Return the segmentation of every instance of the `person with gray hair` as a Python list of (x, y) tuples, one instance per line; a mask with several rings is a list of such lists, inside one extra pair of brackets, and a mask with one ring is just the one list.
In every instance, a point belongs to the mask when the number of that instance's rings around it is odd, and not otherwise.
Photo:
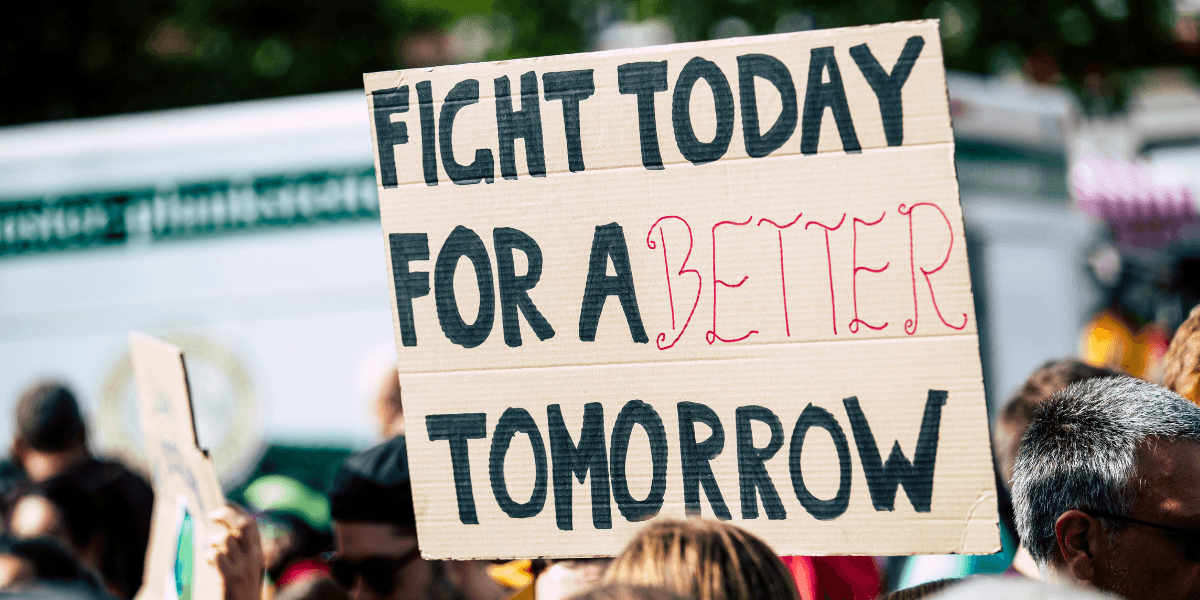
[(1016, 524), (1022, 540), (1046, 577), (1105, 590), (1132, 600), (1155, 598), (1164, 600), (1200, 598), (1200, 408), (1167, 389), (1129, 377), (1109, 377), (1078, 382), (1055, 395), (1040, 408), (1021, 442), (1013, 473), (1012, 492)]

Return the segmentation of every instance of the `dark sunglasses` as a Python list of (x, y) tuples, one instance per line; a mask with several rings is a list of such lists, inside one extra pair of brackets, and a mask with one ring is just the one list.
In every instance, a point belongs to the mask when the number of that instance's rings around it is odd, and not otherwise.
[(401, 556), (373, 556), (357, 561), (353, 561), (333, 553), (326, 553), (324, 557), (336, 582), (346, 590), (352, 589), (357, 577), (361, 575), (366, 585), (379, 595), (386, 596), (396, 589), (397, 582), (396, 573), (420, 557), (419, 548), (414, 548)]
[(1185, 541), (1184, 555), (1188, 560), (1200, 562), (1200, 531), (1182, 529), (1128, 517), (1120, 516), (1104, 511), (1092, 509), (1080, 509), (1086, 514), (1100, 518), (1106, 518), (1154, 528), (1176, 534)]

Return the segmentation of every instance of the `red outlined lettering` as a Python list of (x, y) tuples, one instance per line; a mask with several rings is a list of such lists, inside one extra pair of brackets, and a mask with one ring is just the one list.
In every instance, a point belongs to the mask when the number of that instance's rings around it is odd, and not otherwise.
[(786, 225), (781, 225), (769, 219), (764, 218), (759, 220), (756, 226), (762, 226), (763, 222), (768, 223), (777, 228), (777, 232), (779, 243), (779, 253), (782, 295), (783, 301), (783, 310), (786, 334), (790, 338), (790, 326), (787, 301), (787, 288), (784, 264), (784, 257), (782, 241), (782, 230), (790, 227), (797, 223), (803, 213), (799, 213), (795, 219)]
[(854, 317), (849, 324), (848, 328), (853, 333), (858, 333), (860, 324), (872, 330), (881, 330), (887, 327), (888, 323), (884, 322), (882, 326), (874, 326), (859, 317), (857, 302), (857, 276), (860, 271), (867, 271), (873, 273), (881, 273), (889, 267), (890, 261), (881, 268), (877, 269), (857, 266), (857, 225), (862, 224), (867, 227), (879, 224), (887, 214), (885, 210), (878, 219), (872, 222), (868, 222), (858, 218), (854, 218), (852, 223), (853, 237), (853, 255), (852, 286)]
[(831, 303), (831, 310), (834, 335), (837, 335), (836, 316), (836, 303), (832, 271), (832, 267), (831, 254), (829, 240), (829, 232), (840, 228), (844, 222), (846, 215), (844, 212), (837, 225), (831, 227), (816, 221), (810, 221), (806, 223), (805, 229), (814, 224), (824, 229), (825, 241), (827, 256), (829, 279)]
[[(697, 270), (685, 268), (692, 252), (694, 240), (691, 228), (685, 219), (677, 216), (665, 216), (658, 219), (648, 231), (646, 244), (651, 250), (656, 249), (661, 243), (672, 322), (672, 329), (674, 333), (676, 326), (676, 320), (670, 270), (663, 226), (663, 222), (669, 220), (676, 220), (682, 223), (687, 230), (688, 238), (688, 246), (687, 253), (676, 275), (681, 277), (685, 272), (695, 275), (697, 279), (697, 290), (693, 305), (682, 328), (679, 329), (675, 338), (669, 345), (663, 346), (666, 336), (666, 332), (660, 332), (656, 337), (656, 344), (659, 350), (669, 349), (677, 343), (690, 323), (698, 304), (702, 287), (702, 276)], [(652, 239), (656, 228), (658, 229), (658, 242)]]
[(912, 276), (912, 283), (914, 307), (914, 313), (913, 318), (905, 321), (905, 332), (910, 335), (915, 335), (917, 328), (919, 315), (918, 310), (917, 288), (915, 276), (917, 269), (915, 265), (915, 243), (913, 237), (913, 220), (912, 213), (919, 207), (926, 206), (937, 210), (947, 225), (950, 236), (950, 240), (944, 260), (935, 269), (929, 270), (920, 268), (928, 286), (935, 311), (945, 326), (957, 330), (962, 330), (967, 325), (968, 315), (964, 312), (962, 325), (956, 326), (951, 324), (945, 320), (937, 303), (930, 276), (945, 267), (950, 257), (953, 246), (954, 236), (953, 228), (948, 218), (939, 206), (932, 203), (924, 202), (914, 204), (908, 208), (905, 203), (900, 204), (898, 209), (900, 213), (909, 217), (910, 248), (910, 265)]
[(748, 276), (744, 276), (737, 284), (730, 284), (716, 277), (716, 249), (715, 236), (717, 228), (723, 225), (744, 226), (749, 224), (754, 217), (750, 216), (745, 222), (723, 221), (714, 224), (711, 231), (712, 237), (712, 254), (713, 290), (713, 317), (712, 328), (706, 332), (706, 342), (711, 345), (717, 341), (728, 343), (742, 341), (759, 331), (752, 330), (740, 337), (732, 339), (723, 339), (716, 333), (717, 297), (718, 286), (723, 286), (729, 288), (738, 288), (748, 280)]

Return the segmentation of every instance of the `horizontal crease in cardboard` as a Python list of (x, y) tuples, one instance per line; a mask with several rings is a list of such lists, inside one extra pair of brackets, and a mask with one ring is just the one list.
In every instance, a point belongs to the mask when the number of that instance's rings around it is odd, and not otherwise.
[[(425, 375), (449, 375), (457, 373), (475, 372), (544, 370), (555, 369), (580, 369), (585, 368), (626, 367), (634, 365), (659, 365), (693, 363), (742, 362), (753, 362), (762, 361), (761, 357), (756, 356), (752, 357), (742, 355), (740, 356), (672, 359), (668, 357), (660, 359), (623, 362), (615, 362), (568, 364), (462, 369), (427, 370), (408, 372), (401, 369), (400, 374), (405, 377)], [(863, 344), (874, 343), (914, 343), (924, 341), (956, 340), (960, 338), (978, 339), (977, 333), (949, 333), (947, 334), (928, 334), (914, 337), (831, 340), (804, 342), (784, 342), (764, 344), (748, 344), (726, 349), (730, 353), (736, 352), (737, 348), (748, 350), (781, 345), (814, 348), (823, 345), (856, 342)]]
[[(736, 162), (774, 160), (794, 158), (812, 158), (817, 156), (826, 157), (839, 155), (856, 156), (887, 152), (896, 152), (912, 149), (931, 149), (945, 146), (953, 155), (954, 141), (941, 141), (921, 144), (906, 144), (902, 146), (892, 147), (883, 146), (862, 148), (858, 153), (846, 154), (840, 148), (820, 151), (815, 155), (804, 155), (799, 152), (786, 152), (759, 158), (744, 156), (724, 158), (709, 164), (727, 164)], [(585, 173), (617, 172), (630, 170), (643, 171), (656, 171), (660, 169), (647, 169), (639, 164), (602, 167), (589, 167), (586, 171), (578, 173), (567, 170), (547, 170), (545, 176), (534, 177), (525, 172), (519, 172), (519, 180), (545, 180), (552, 176), (570, 176)], [(396, 187), (380, 188), (380, 193), (393, 193), (410, 188), (424, 189), (428, 187), (424, 180), (415, 180), (408, 182), (399, 182)], [(703, 167), (708, 165), (693, 165), (685, 159), (677, 161), (663, 161), (663, 167)], [(455, 186), (447, 189), (457, 189)]]

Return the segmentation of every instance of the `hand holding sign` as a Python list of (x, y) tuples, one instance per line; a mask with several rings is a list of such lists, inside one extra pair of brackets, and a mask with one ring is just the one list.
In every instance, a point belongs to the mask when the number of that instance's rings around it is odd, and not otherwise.
[(210, 535), (205, 556), (206, 561), (220, 572), (223, 589), (220, 600), (257, 600), (261, 599), (264, 568), (261, 540), (255, 520), (242, 510), (231, 506), (226, 506), (210, 513), (209, 518), (219, 528)]

